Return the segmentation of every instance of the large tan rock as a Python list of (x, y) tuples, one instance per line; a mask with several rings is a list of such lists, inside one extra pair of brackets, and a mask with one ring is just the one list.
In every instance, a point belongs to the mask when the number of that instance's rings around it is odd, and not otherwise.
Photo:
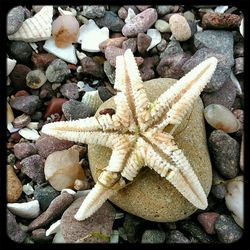
[(7, 167), (7, 181), (6, 185), (7, 189), (7, 202), (12, 203), (17, 201), (21, 195), (22, 193), (22, 186), (21, 182), (15, 173), (13, 167), (9, 165)]
[[(196, 208), (190, 203), (166, 180), (149, 168), (145, 167), (141, 171), (131, 184), (119, 191), (119, 193), (110, 199), (115, 205), (130, 213), (148, 220), (162, 222), (169, 222), (184, 219), (196, 211)], [(212, 179), (211, 164), (207, 147), (204, 119), (203, 116), (203, 105), (200, 97), (195, 104), (193, 109), (186, 117), (186, 118), (177, 130), (174, 135), (178, 147), (183, 150), (200, 181), (207, 195), (211, 187)], [(100, 146), (89, 145), (88, 150), (88, 154), (91, 171), (96, 182), (97, 174), (96, 168), (103, 168), (107, 166), (111, 153), (110, 149)], [(151, 102), (167, 89), (176, 79), (160, 78), (145, 82), (144, 86)], [(99, 107), (96, 114), (98, 115), (100, 110), (107, 108), (115, 108), (113, 97)]]

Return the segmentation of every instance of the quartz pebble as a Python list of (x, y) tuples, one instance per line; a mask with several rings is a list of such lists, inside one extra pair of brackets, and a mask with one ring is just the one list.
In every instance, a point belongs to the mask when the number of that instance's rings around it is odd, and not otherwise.
[(158, 19), (155, 24), (155, 28), (162, 33), (168, 32), (172, 31), (170, 29), (170, 27), (169, 23), (164, 20), (160, 19)]
[(64, 97), (68, 98), (69, 99), (77, 99), (79, 98), (79, 94), (77, 84), (75, 83), (66, 83), (61, 86), (60, 91)]
[(7, 181), (6, 185), (7, 193), (7, 202), (15, 202), (18, 200), (22, 193), (22, 186), (21, 182), (17, 176), (16, 175), (12, 166), (8, 165), (7, 166)]
[(232, 216), (237, 224), (242, 228), (244, 228), (244, 224), (243, 226), (244, 220), (244, 195), (243, 190), (244, 192), (244, 187), (243, 178), (239, 178), (242, 177), (242, 176), (238, 177), (235, 177), (237, 178), (231, 180), (227, 185), (227, 193), (225, 197), (225, 203), (228, 209), (232, 212)]
[(25, 127), (29, 124), (31, 120), (30, 116), (26, 114), (23, 114), (17, 117), (13, 120), (12, 124), (14, 128), (21, 128)]
[(13, 8), (8, 12), (7, 19), (7, 35), (10, 35), (16, 32), (21, 26), (23, 22), (25, 17), (24, 12), (24, 10), (22, 6), (18, 6)]
[(51, 153), (47, 158), (45, 162), (45, 164), (44, 171), (46, 180), (50, 183), (52, 187), (59, 191), (60, 191), (65, 188), (72, 188), (74, 185), (75, 180), (78, 179), (83, 180), (84, 176), (84, 173), (82, 168), (79, 163), (79, 153), (77, 150), (71, 149), (67, 149), (69, 150), (64, 150)]
[(54, 40), (57, 47), (62, 48), (66, 47), (72, 43), (76, 42), (79, 30), (79, 24), (77, 20), (74, 16), (70, 15), (63, 15), (58, 17), (53, 21), (52, 26), (52, 35)]
[(206, 120), (210, 125), (216, 129), (220, 129), (227, 133), (232, 133), (238, 131), (240, 128), (240, 122), (236, 118), (231, 111), (222, 105), (218, 104), (209, 104), (204, 110), (204, 115)]
[(20, 160), (29, 156), (37, 153), (37, 151), (36, 147), (34, 143), (26, 142), (21, 142), (14, 145), (14, 153), (16, 157)]
[(95, 18), (99, 18), (104, 16), (105, 12), (105, 9), (103, 5), (83, 5), (83, 9), (81, 13), (84, 16), (91, 19)]
[(150, 229), (152, 230), (147, 230), (142, 234), (142, 238), (141, 243), (152, 243), (150, 244), (164, 243), (165, 239), (166, 235), (165, 237), (165, 232), (158, 230), (154, 230)]
[(176, 40), (180, 41), (184, 41), (188, 40), (191, 36), (192, 35), (190, 27), (185, 17), (182, 16), (178, 14), (175, 14), (170, 17), (169, 22), (170, 29), (172, 33)]
[(46, 76), (45, 76), (44, 72), (39, 69), (35, 70), (33, 70), (29, 72), (26, 76), (26, 82), (27, 86), (33, 89), (37, 89), (41, 87), (47, 80)]
[(25, 194), (28, 195), (32, 195), (34, 192), (34, 190), (31, 184), (30, 183), (26, 183), (28, 184), (23, 185), (22, 189)]
[(206, 233), (211, 234), (215, 234), (215, 228), (214, 228), (216, 220), (219, 215), (218, 213), (212, 212), (206, 212), (198, 215), (197, 219), (202, 226)]

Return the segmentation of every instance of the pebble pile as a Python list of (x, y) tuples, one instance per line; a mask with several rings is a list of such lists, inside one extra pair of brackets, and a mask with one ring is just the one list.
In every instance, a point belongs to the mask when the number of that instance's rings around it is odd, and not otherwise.
[[(45, 6), (34, 5), (31, 7), (17, 6), (10, 10), (7, 16), (7, 105), (7, 164), (6, 168), (7, 206), (7, 233), (10, 239), (19, 243), (168, 243), (232, 243), (242, 239), (244, 224), (243, 201), (244, 185), (244, 146), (243, 142), (244, 112), (244, 34), (242, 10), (234, 6), (198, 5), (119, 5)], [(43, 134), (39, 131), (44, 124), (57, 121), (76, 120), (94, 115), (101, 105), (115, 95), (114, 82), (116, 64), (115, 57), (124, 53), (126, 49), (131, 49), (135, 56), (143, 81), (159, 78), (180, 78), (205, 59), (213, 56), (218, 59), (218, 65), (211, 80), (202, 93), (201, 97), (205, 108), (203, 113), (206, 124), (206, 138), (212, 164), (213, 178), (211, 191), (208, 196), (208, 206), (206, 210), (198, 210), (183, 220), (172, 222), (153, 222), (133, 215), (108, 201), (90, 218), (80, 223), (72, 218), (86, 195), (93, 186), (94, 181), (90, 171), (86, 145), (60, 140)], [(101, 113), (113, 113), (113, 109), (104, 109)], [(154, 84), (152, 86), (149, 92), (154, 92)]]

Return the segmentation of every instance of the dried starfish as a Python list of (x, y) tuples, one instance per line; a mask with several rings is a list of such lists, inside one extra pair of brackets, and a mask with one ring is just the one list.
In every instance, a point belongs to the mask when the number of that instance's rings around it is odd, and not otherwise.
[[(108, 166), (102, 170), (97, 182), (85, 199), (75, 216), (76, 220), (84, 220), (93, 214), (108, 199), (134, 179), (143, 166), (147, 166), (152, 169), (165, 178), (190, 202), (198, 208), (203, 209), (207, 208), (207, 198), (198, 178), (194, 172), (182, 151), (177, 146), (172, 135), (175, 129), (181, 122), (183, 118), (192, 107), (194, 102), (210, 79), (217, 66), (217, 59), (212, 57), (201, 63), (167, 90), (156, 100), (152, 103), (150, 103), (145, 92), (136, 62), (131, 50), (126, 50), (123, 56), (116, 57), (116, 77), (114, 88), (119, 91), (115, 97), (116, 113), (112, 116), (108, 114), (72, 121), (66, 121), (47, 124), (42, 128), (42, 132), (60, 139), (64, 139), (72, 141), (109, 147), (113, 150)], [(164, 132), (164, 128), (170, 124), (174, 125), (173, 129), (168, 133)]]

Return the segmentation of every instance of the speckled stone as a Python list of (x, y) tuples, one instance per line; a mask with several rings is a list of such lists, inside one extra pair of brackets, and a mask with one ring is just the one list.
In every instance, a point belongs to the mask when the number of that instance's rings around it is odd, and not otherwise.
[(166, 235), (165, 237), (165, 232), (159, 230), (151, 229), (153, 230), (148, 230), (144, 231), (144, 234), (143, 232), (141, 243), (152, 243), (150, 244), (164, 243), (165, 239)]
[(77, 84), (75, 83), (66, 83), (61, 86), (60, 91), (64, 97), (68, 98), (69, 99), (77, 99), (79, 98), (79, 94)]
[[(144, 168), (140, 173), (133, 183), (120, 191), (110, 199), (116, 205), (127, 212), (151, 221), (166, 222), (176, 221), (186, 218), (197, 210), (194, 206), (190, 203), (166, 180), (153, 171), (148, 168)], [(203, 112), (203, 105), (199, 98), (194, 106), (194, 109), (189, 119), (189, 123), (184, 122), (177, 128), (175, 137), (178, 147), (182, 149), (189, 160), (191, 165), (199, 178), (204, 189), (207, 195), (211, 189), (212, 178), (211, 165), (207, 148)], [(96, 167), (102, 168), (107, 166), (112, 151), (105, 147), (88, 145), (88, 155), (91, 171), (95, 181), (97, 177)], [(152, 101), (167, 89), (176, 80), (170, 79), (165, 79), (161, 78), (152, 80), (144, 83), (150, 101)], [(102, 104), (96, 114), (101, 110), (105, 108), (115, 108), (114, 104), (113, 97), (103, 104)]]
[(7, 30), (7, 35), (10, 35), (15, 33), (21, 26), (23, 22), (25, 17), (24, 12), (24, 10), (22, 6), (18, 6), (13, 8), (8, 12), (7, 19), (7, 26), (6, 24)]
[(18, 200), (22, 193), (22, 186), (21, 182), (17, 176), (16, 175), (12, 166), (8, 165), (7, 168), (7, 180), (6, 184), (7, 194), (7, 202), (15, 202)]
[(37, 150), (34, 143), (25, 142), (21, 142), (14, 145), (14, 153), (17, 158), (21, 160), (22, 159), (31, 155), (36, 154)]
[[(82, 221), (77, 221), (74, 216), (82, 203), (85, 197), (81, 197), (74, 201), (70, 206), (63, 214), (61, 220), (61, 231), (64, 238), (67, 243), (103, 243), (108, 242), (110, 237), (115, 216), (115, 210), (109, 202), (105, 202), (102, 206), (95, 214), (88, 218)], [(89, 235), (89, 237), (85, 236)]]
[(191, 241), (186, 237), (185, 237), (183, 233), (178, 230), (172, 230), (166, 233), (166, 243), (170, 243), (168, 244), (175, 243), (182, 243), (180, 244), (187, 243), (191, 243)]
[(105, 15), (105, 7), (102, 5), (83, 5), (83, 10), (81, 14), (86, 17), (90, 19), (97, 18), (95, 17), (99, 18)]

